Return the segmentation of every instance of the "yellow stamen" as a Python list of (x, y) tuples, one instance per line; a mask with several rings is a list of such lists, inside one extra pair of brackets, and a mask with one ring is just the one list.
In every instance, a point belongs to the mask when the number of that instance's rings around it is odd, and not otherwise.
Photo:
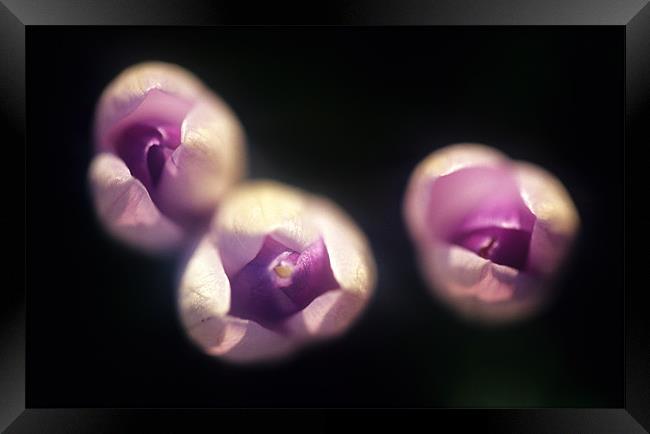
[(293, 267), (289, 265), (284, 264), (280, 264), (273, 268), (275, 272), (279, 277), (283, 278), (287, 278), (291, 276), (293, 272)]

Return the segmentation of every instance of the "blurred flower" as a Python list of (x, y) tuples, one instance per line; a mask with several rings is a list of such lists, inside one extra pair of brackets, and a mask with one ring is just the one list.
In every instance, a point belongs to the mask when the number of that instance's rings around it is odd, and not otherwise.
[(238, 120), (227, 105), (207, 88), (192, 74), (176, 65), (161, 63), (143, 63), (128, 68), (115, 78), (102, 93), (95, 114), (94, 138), (97, 152), (89, 171), (90, 183), (98, 216), (109, 231), (117, 237), (134, 245), (150, 249), (172, 248), (185, 238), (188, 230), (203, 220), (209, 219), (222, 195), (245, 173), (244, 136)]
[(189, 261), (181, 279), (179, 294), (179, 306), (182, 322), (192, 340), (210, 354), (236, 361), (255, 361), (275, 358), (287, 354), (309, 341), (341, 334), (357, 317), (370, 297), (375, 281), (375, 265), (367, 241), (357, 226), (332, 202), (280, 184), (266, 181), (259, 181), (241, 185), (228, 193), (215, 217), (209, 232), (201, 241)]
[(504, 321), (526, 316), (538, 309), (547, 298), (551, 281), (567, 254), (579, 225), (579, 216), (568, 193), (557, 179), (539, 167), (523, 162), (513, 161), (494, 149), (478, 144), (455, 144), (434, 152), (418, 165), (411, 177), (405, 196), (404, 211), (406, 223), (417, 249), (422, 270), (432, 289), (447, 303), (466, 316), (491, 321)]

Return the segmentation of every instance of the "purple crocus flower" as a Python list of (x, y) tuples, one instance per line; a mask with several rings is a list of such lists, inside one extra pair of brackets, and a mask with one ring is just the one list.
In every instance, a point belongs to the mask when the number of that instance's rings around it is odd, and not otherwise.
[(207, 353), (233, 361), (255, 361), (273, 359), (287, 354), (309, 341), (337, 335), (347, 329), (364, 308), (374, 288), (375, 266), (367, 241), (357, 226), (332, 202), (274, 182), (258, 181), (241, 185), (227, 194), (214, 218), (209, 232), (200, 242), (190, 259), (181, 279), (179, 294), (179, 309), (182, 322), (192, 340)]
[(472, 144), (456, 144), (433, 152), (415, 168), (407, 189), (404, 205), (405, 221), (417, 249), (423, 274), (437, 295), (463, 315), (483, 320), (502, 321), (525, 317), (538, 309), (547, 298), (551, 281), (568, 253), (579, 224), (579, 218), (570, 196), (560, 182), (545, 170), (531, 164), (511, 160), (501, 153), (484, 145)]
[(97, 154), (92, 162), (89, 172), (90, 183), (98, 216), (109, 232), (128, 243), (152, 250), (168, 248), (178, 245), (194, 227), (209, 219), (222, 195), (244, 175), (244, 135), (239, 122), (228, 106), (189, 72), (176, 65), (155, 62), (139, 64), (126, 69), (109, 84), (100, 97), (95, 114), (94, 136)]

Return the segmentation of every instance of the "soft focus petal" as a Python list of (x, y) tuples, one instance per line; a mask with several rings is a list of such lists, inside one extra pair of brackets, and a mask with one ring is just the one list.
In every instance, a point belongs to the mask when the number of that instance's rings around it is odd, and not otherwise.
[(506, 156), (483, 145), (460, 144), (447, 147), (432, 153), (414, 171), (405, 195), (404, 210), (405, 221), (417, 249), (422, 270), (431, 287), (438, 296), (464, 315), (492, 321), (502, 321), (524, 317), (543, 304), (554, 276), (567, 254), (578, 226), (577, 212), (568, 194), (559, 181), (542, 169), (527, 163), (510, 161)]
[(559, 181), (545, 170), (530, 164), (521, 162), (516, 164), (515, 170), (523, 200), (537, 219), (533, 230), (530, 253), (528, 259), (531, 269), (544, 274), (550, 274), (558, 267), (567, 254), (579, 225), (579, 217), (576, 209), (567, 191)]
[(538, 290), (538, 283), (532, 278), (512, 268), (491, 262), (460, 247), (441, 244), (436, 248), (423, 253), (420, 258), (422, 270), (426, 278), (432, 285), (432, 289), (438, 297), (445, 301), (466, 317), (493, 322), (508, 321), (524, 317), (542, 302), (541, 294)]
[(227, 315), (230, 308), (230, 284), (222, 265), (218, 251), (209, 239), (205, 238), (200, 243), (187, 265), (182, 277), (179, 292), (179, 308), (181, 320), (190, 337), (209, 354), (224, 356), (229, 359), (244, 361), (251, 359), (257, 360), (271, 358), (282, 354), (289, 349), (289, 343), (287, 339), (274, 332), (265, 329), (252, 321), (244, 320)]
[(227, 360), (238, 362), (254, 362), (274, 360), (289, 353), (293, 349), (294, 343), (285, 336), (265, 328), (253, 321), (238, 319), (240, 318), (226, 317), (226, 336), (232, 336), (232, 346), (215, 351), (208, 350), (208, 353), (219, 356), (223, 356)]
[(198, 246), (187, 265), (181, 281), (180, 298), (180, 308), (183, 313), (183, 323), (190, 328), (211, 317), (218, 317), (225, 316), (230, 308), (230, 283), (223, 269), (219, 254), (215, 246), (208, 240), (204, 238)]
[[(449, 146), (432, 153), (418, 164), (410, 178), (403, 209), (408, 228), (414, 241), (430, 239), (428, 230), (427, 215), (430, 200), (430, 189), (438, 177), (469, 167), (493, 167), (501, 165), (507, 158), (504, 154), (484, 145), (469, 143), (462, 143)], [(479, 190), (474, 193), (479, 196), (483, 191)], [(477, 183), (475, 187), (481, 187), (483, 183)], [(489, 190), (492, 186), (486, 186)], [(468, 202), (473, 198), (469, 197)]]
[(112, 154), (98, 154), (94, 159), (89, 170), (90, 183), (98, 217), (113, 235), (129, 243), (147, 248), (152, 250), (165, 249), (177, 246), (183, 237), (183, 232), (178, 226), (162, 215), (152, 201), (146, 189), (141, 182), (133, 177), (123, 161)]
[(368, 298), (376, 282), (376, 268), (369, 244), (366, 238), (355, 223), (338, 207), (330, 201), (320, 200), (310, 208), (328, 251), (331, 265), (334, 275), (344, 291), (356, 294), (363, 298)]
[(189, 112), (182, 125), (181, 136), (181, 145), (175, 150), (163, 169), (158, 189), (160, 206), (167, 212), (181, 217), (209, 213), (227, 190), (245, 174), (244, 135), (239, 122), (230, 109), (221, 101), (216, 98), (210, 98), (199, 103)]
[(252, 321), (228, 316), (212, 316), (190, 327), (186, 325), (186, 330), (191, 339), (208, 354), (221, 357), (236, 362), (255, 362), (272, 360), (288, 353), (292, 348), (292, 342), (284, 336), (267, 329)]
[(300, 251), (318, 239), (320, 235), (316, 226), (310, 223), (309, 205), (308, 198), (299, 190), (269, 181), (258, 181), (244, 184), (236, 188), (225, 198), (213, 224), (216, 240), (222, 253), (222, 260), (227, 273), (234, 274), (254, 258), (261, 249), (264, 238), (270, 234), (276, 239), (291, 248)]
[(302, 311), (293, 316), (288, 322), (288, 326), (293, 333), (302, 336), (332, 336), (344, 332), (359, 316), (371, 295), (376, 283), (376, 266), (367, 239), (350, 218), (331, 201), (319, 200), (310, 208), (328, 250), (332, 271), (341, 288), (321, 295)]
[(367, 301), (367, 297), (340, 289), (334, 291), (330, 291), (313, 300), (306, 308), (292, 316), (287, 322), (287, 329), (298, 338), (327, 337), (338, 335), (346, 330), (360, 314)]

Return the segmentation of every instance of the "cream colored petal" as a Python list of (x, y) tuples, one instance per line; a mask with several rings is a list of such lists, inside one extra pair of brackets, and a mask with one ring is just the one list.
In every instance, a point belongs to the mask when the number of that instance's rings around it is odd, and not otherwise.
[(257, 361), (275, 358), (288, 352), (291, 347), (288, 339), (253, 322), (228, 315), (231, 292), (229, 280), (225, 273), (218, 251), (210, 239), (206, 236), (200, 243), (190, 259), (182, 276), (178, 295), (179, 301), (179, 314), (183, 325), (192, 341), (209, 354), (238, 362)]
[(230, 361), (240, 363), (269, 361), (288, 354), (293, 348), (292, 342), (283, 336), (262, 327), (255, 322), (229, 316), (221, 317), (216, 316), (207, 318), (192, 327), (185, 328), (192, 341), (206, 353)]
[(226, 335), (231, 334), (237, 338), (232, 340), (233, 344), (227, 348), (215, 351), (209, 350), (209, 354), (222, 355), (224, 359), (234, 362), (241, 363), (268, 361), (272, 361), (288, 354), (295, 348), (293, 341), (284, 336), (267, 329), (252, 321), (244, 320), (237, 318), (227, 317), (227, 330)]
[(157, 190), (162, 208), (171, 214), (180, 217), (204, 214), (213, 210), (224, 193), (245, 175), (245, 164), (244, 133), (239, 121), (225, 103), (216, 97), (210, 97), (197, 103), (188, 114), (181, 127), (182, 143), (174, 152), (163, 170)]
[(293, 336), (300, 338), (323, 337), (331, 337), (340, 334), (349, 328), (358, 318), (367, 303), (367, 296), (340, 289), (327, 292), (318, 297), (304, 309), (287, 320), (286, 326)]
[(100, 97), (97, 107), (95, 130), (96, 143), (101, 147), (107, 131), (120, 119), (126, 116), (138, 106), (150, 90), (155, 89), (193, 101), (197, 99), (207, 91), (199, 79), (188, 71), (176, 65), (162, 62), (146, 62), (129, 67), (121, 73), (109, 84)]
[(515, 166), (515, 171), (521, 194), (525, 204), (537, 218), (532, 233), (528, 263), (532, 268), (547, 275), (556, 271), (568, 253), (580, 224), (578, 213), (570, 196), (559, 180), (542, 168), (528, 163), (518, 162)]
[(429, 205), (429, 194), (432, 183), (439, 177), (446, 175), (467, 167), (476, 166), (497, 166), (508, 160), (504, 154), (486, 145), (470, 143), (460, 143), (447, 146), (433, 152), (418, 164), (411, 175), (405, 195), (403, 210), (408, 229), (413, 239), (419, 241), (427, 238), (426, 212)]
[(546, 293), (541, 290), (540, 283), (526, 274), (506, 266), (495, 264), (461, 247), (445, 244), (440, 244), (430, 251), (424, 252), (420, 258), (422, 271), (428, 281), (433, 292), (455, 311), (468, 318), (493, 322), (508, 321), (524, 317), (540, 307), (545, 300)]
[(444, 291), (454, 296), (475, 296), (480, 289), (480, 285), (489, 274), (490, 261), (463, 248), (453, 245), (441, 243), (437, 243), (430, 250), (422, 252), (424, 260), (423, 272), (427, 278), (436, 289)]
[(432, 153), (419, 164), (416, 170), (416, 175), (429, 178), (442, 176), (459, 170), (466, 167), (481, 165), (481, 166), (498, 164), (507, 159), (506, 155), (495, 149), (482, 144), (472, 143), (459, 143), (447, 146)]
[(270, 181), (254, 181), (242, 184), (227, 194), (222, 203), (213, 223), (217, 240), (226, 272), (230, 275), (235, 273), (256, 256), (261, 247), (264, 237), (271, 235), (291, 248), (302, 250), (319, 238), (318, 228), (310, 220), (308, 212), (309, 198), (302, 191)]
[(374, 288), (376, 279), (376, 267), (368, 241), (360, 229), (340, 208), (330, 201), (324, 200), (317, 200), (309, 209), (315, 222), (319, 229), (328, 252), (331, 267), (334, 275), (341, 288), (356, 295), (367, 298)]
[(190, 259), (182, 276), (179, 292), (179, 304), (181, 319), (186, 328), (192, 329), (202, 322), (214, 317), (224, 317), (230, 308), (230, 283), (225, 273), (217, 248), (207, 236), (200, 243)]
[(111, 234), (124, 241), (135, 246), (153, 250), (168, 249), (176, 246), (184, 239), (184, 232), (180, 228), (161, 213), (151, 199), (146, 189), (141, 182), (133, 177), (124, 162), (113, 154), (101, 153), (94, 158), (89, 169), (89, 179), (96, 211), (100, 220)]
[(573, 235), (579, 226), (579, 219), (577, 211), (570, 195), (558, 179), (545, 170), (535, 165), (518, 161), (515, 165), (515, 175), (518, 182), (523, 200), (534, 215), (545, 224), (548, 229), (557, 234)]

